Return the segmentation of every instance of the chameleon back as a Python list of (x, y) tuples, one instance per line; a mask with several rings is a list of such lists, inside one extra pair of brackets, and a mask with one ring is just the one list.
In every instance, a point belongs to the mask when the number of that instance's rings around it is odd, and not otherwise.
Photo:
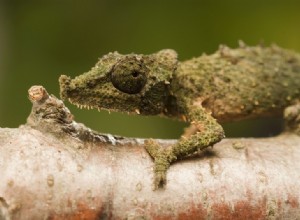
[(274, 116), (282, 114), (283, 108), (294, 103), (299, 100), (300, 94), (300, 56), (294, 52), (282, 49), (276, 46), (266, 47), (248, 47), (244, 46), (237, 49), (233, 49), (223, 46), (217, 52), (210, 56), (205, 55), (180, 63), (174, 78), (171, 89), (178, 103), (184, 102), (197, 102), (205, 108), (212, 112), (213, 116), (220, 121), (229, 121), (266, 116)]

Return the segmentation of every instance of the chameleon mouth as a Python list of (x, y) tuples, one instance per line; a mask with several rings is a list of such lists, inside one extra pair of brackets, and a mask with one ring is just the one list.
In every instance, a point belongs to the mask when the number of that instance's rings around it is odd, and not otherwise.
[(93, 109), (97, 109), (99, 111), (103, 109), (104, 108), (91, 106), (90, 105), (80, 104), (79, 103), (75, 101), (70, 98), (68, 98), (68, 101), (72, 104), (76, 106), (77, 108), (82, 109), (86, 109), (88, 110)]
[[(95, 107), (90, 105), (80, 104), (79, 103), (75, 101), (70, 98), (68, 98), (68, 101), (72, 104), (76, 106), (76, 107), (80, 109), (85, 109), (90, 110), (97, 109), (100, 113), (100, 110), (104, 110), (110, 113), (111, 112), (117, 112), (119, 111), (115, 109), (111, 109), (100, 107)], [(134, 112), (127, 112), (128, 114), (130, 113), (134, 113), (139, 115), (141, 114), (139, 109), (137, 107), (135, 110), (134, 108)]]
[[(84, 109), (89, 109), (87, 110), (91, 109), (95, 109), (94, 108), (87, 105), (76, 104), (71, 101), (71, 99), (69, 99), (69, 102), (77, 106), (77, 108)], [(99, 108), (98, 109), (99, 111)]]
[[(62, 99), (63, 100), (67, 99), (70, 103), (76, 106), (80, 109), (88, 109), (88, 110), (92, 109), (96, 109), (99, 111), (104, 108), (102, 108), (96, 105), (90, 105), (92, 104), (86, 105), (88, 104), (81, 104), (87, 100), (83, 98), (81, 98), (78, 95), (80, 92), (75, 89), (72, 89), (70, 85), (72, 81), (72, 80), (69, 76), (63, 75), (61, 75), (59, 79), (60, 89), (60, 95)], [(80, 98), (77, 98), (78, 96)], [(77, 93), (77, 97), (76, 96)]]

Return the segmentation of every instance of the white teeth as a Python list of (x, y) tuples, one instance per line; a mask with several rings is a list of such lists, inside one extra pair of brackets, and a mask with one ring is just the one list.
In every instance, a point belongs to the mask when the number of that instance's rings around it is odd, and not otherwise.
[(140, 110), (139, 109), (135, 109), (135, 112), (138, 114), (140, 114)]
[[(76, 103), (73, 104), (77, 106), (77, 108), (84, 109), (86, 109), (91, 110), (89, 109), (94, 109), (94, 107), (93, 106), (83, 105)], [(99, 112), (100, 110), (99, 106), (98, 108), (97, 108)]]

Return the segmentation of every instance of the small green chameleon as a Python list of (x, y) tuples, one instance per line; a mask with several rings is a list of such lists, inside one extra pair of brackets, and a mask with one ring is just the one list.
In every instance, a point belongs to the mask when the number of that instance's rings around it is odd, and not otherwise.
[(276, 46), (266, 47), (259, 46), (251, 47), (242, 44), (236, 49), (231, 49), (225, 46), (220, 46), (219, 50), (211, 55), (205, 55), (182, 62), (177, 61), (177, 54), (174, 50), (166, 49), (150, 55), (129, 54), (123, 55), (116, 52), (110, 53), (102, 57), (91, 70), (73, 79), (65, 75), (60, 76), (60, 93), (61, 97), (80, 107), (103, 109), (147, 115), (162, 115), (190, 122), (189, 127), (175, 145), (163, 148), (154, 140), (145, 141), (145, 148), (154, 160), (154, 185), (155, 189), (162, 186), (166, 183), (166, 173), (171, 163), (179, 159), (192, 154), (197, 151), (213, 145), (225, 137), (222, 126), (218, 123), (229, 121), (234, 121), (242, 119), (281, 115), (285, 107), (296, 104), (300, 97), (300, 56), (292, 51), (282, 49)]

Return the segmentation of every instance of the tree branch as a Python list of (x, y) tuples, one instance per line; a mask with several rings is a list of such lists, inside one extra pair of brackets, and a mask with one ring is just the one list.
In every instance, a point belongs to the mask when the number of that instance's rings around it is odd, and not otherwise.
[[(27, 123), (17, 128), (0, 128), (0, 219), (242, 219), (297, 219), (300, 215), (300, 138), (291, 130), (276, 137), (266, 138), (250, 138), (226, 139), (217, 144), (213, 148), (199, 153), (170, 167), (166, 189), (152, 191), (153, 162), (143, 147), (143, 139), (131, 139), (97, 133), (74, 121), (70, 112), (60, 100), (48, 94), (42, 86), (35, 86), (28, 91), (33, 107)], [(166, 146), (175, 140), (158, 140), (162, 145)]]

